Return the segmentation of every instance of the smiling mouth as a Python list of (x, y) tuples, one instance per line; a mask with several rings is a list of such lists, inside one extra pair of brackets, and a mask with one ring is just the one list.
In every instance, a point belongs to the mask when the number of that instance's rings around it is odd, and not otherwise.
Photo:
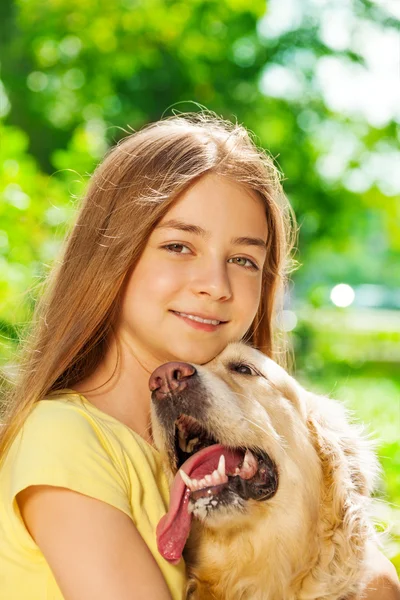
[(170, 311), (174, 313), (174, 314), (180, 317), (191, 320), (191, 321), (205, 325), (217, 326), (222, 325), (228, 322), (228, 321), (217, 320), (215, 319), (208, 319), (200, 317), (199, 316), (181, 312), (173, 310)]

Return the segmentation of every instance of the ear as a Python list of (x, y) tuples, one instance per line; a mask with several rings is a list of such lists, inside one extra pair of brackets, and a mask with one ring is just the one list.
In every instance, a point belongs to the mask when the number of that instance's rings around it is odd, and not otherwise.
[(311, 441), (319, 458), (321, 470), (320, 513), (319, 533), (320, 550), (317, 562), (312, 570), (312, 579), (322, 585), (327, 576), (340, 583), (353, 583), (353, 593), (361, 589), (365, 566), (365, 554), (370, 541), (375, 540), (375, 533), (369, 513), (370, 495), (377, 482), (380, 467), (373, 450), (373, 443), (363, 434), (360, 426), (350, 424), (347, 411), (340, 403), (330, 399), (306, 392), (307, 416), (307, 424)]
[(329, 486), (333, 484), (345, 486), (344, 494), (359, 494), (363, 496), (370, 496), (377, 484), (381, 470), (374, 451), (377, 443), (363, 433), (363, 426), (350, 423), (350, 412), (339, 402), (328, 398), (307, 392), (307, 425), (310, 433), (310, 437), (316, 451), (320, 458), (324, 482)]

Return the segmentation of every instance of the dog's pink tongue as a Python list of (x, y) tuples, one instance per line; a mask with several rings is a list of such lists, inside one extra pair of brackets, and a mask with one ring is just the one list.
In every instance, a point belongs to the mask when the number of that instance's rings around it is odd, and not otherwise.
[[(184, 546), (189, 535), (192, 517), (188, 510), (190, 491), (186, 486), (178, 472), (171, 487), (169, 512), (159, 521), (156, 532), (158, 549), (164, 558), (173, 564), (179, 563)], [(180, 468), (191, 478), (202, 479), (206, 474), (210, 474), (217, 468), (221, 453), (225, 458), (225, 467), (226, 473), (234, 473), (235, 468), (243, 461), (243, 452), (226, 448), (219, 444), (208, 447), (192, 455)]]

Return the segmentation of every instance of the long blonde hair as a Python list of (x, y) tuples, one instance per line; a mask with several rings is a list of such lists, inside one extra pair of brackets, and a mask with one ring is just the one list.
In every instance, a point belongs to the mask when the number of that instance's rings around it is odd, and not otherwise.
[(45, 291), (36, 306), (29, 333), (21, 347), (17, 380), (5, 394), (5, 412), (0, 440), (0, 458), (4, 454), (27, 417), (33, 404), (57, 389), (70, 388), (94, 371), (104, 353), (106, 341), (118, 312), (124, 281), (136, 264), (154, 227), (167, 212), (179, 194), (205, 173), (213, 172), (228, 177), (257, 193), (264, 202), (269, 234), (267, 257), (263, 274), (263, 289), (257, 314), (245, 338), (247, 342), (282, 363), (286, 352), (277, 346), (273, 318), (292, 264), (290, 257), (295, 235), (294, 216), (281, 188), (280, 175), (271, 158), (255, 144), (245, 127), (224, 120), (209, 111), (176, 115), (151, 124), (126, 137), (111, 150), (93, 174), (74, 226), (66, 240), (62, 255), (48, 278)]

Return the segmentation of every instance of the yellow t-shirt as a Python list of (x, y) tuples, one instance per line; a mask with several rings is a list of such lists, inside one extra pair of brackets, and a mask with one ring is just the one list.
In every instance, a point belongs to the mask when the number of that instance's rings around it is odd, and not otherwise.
[(158, 522), (166, 512), (169, 501), (169, 490), (167, 480), (162, 470), (159, 453), (141, 437), (126, 426), (98, 409), (81, 395), (70, 390), (65, 390), (35, 404), (23, 427), (14, 441), (0, 469), (0, 598), (7, 600), (62, 600), (63, 596), (43, 555), (29, 534), (20, 515), (15, 498), (18, 492), (31, 485), (44, 484), (64, 487), (103, 501), (119, 509), (131, 517), (158, 564), (169, 588), (173, 600), (182, 600), (186, 581), (185, 567), (183, 559), (175, 566), (168, 563), (157, 551), (155, 530)]

